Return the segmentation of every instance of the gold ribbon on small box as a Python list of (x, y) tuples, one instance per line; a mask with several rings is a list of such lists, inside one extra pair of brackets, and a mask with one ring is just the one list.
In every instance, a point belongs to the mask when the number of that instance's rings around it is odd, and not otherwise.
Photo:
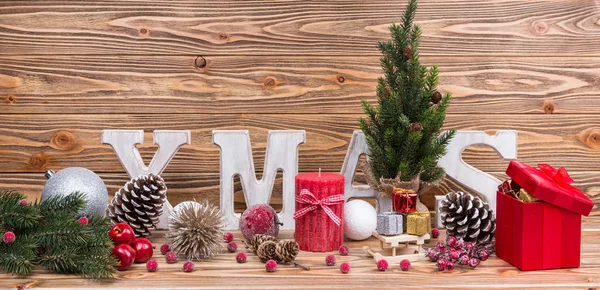
[(407, 218), (407, 228), (406, 230), (407, 234), (415, 235), (420, 236), (430, 233), (431, 227), (431, 220), (429, 212), (415, 212), (411, 213), (408, 213)]

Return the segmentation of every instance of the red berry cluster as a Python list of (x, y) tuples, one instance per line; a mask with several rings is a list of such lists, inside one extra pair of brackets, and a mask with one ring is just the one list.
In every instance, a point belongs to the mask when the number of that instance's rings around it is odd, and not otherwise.
[(477, 249), (473, 243), (469, 242), (465, 242), (461, 239), (457, 239), (450, 235), (444, 243), (437, 242), (434, 247), (427, 249), (425, 255), (432, 261), (436, 262), (439, 271), (443, 271), (445, 270), (452, 271), (456, 264), (464, 265), (468, 265), (474, 268), (478, 266), (481, 261), (487, 260), (489, 256), (489, 252), (484, 249)]

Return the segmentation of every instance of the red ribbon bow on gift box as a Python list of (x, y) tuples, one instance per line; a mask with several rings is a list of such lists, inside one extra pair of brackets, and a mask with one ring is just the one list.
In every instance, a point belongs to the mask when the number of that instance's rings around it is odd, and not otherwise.
[(538, 164), (538, 168), (547, 176), (553, 180), (555, 182), (560, 185), (564, 187), (570, 187), (570, 186), (574, 181), (569, 175), (566, 169), (562, 166), (558, 169), (555, 168), (548, 164)]
[(341, 218), (337, 216), (329, 206), (334, 205), (340, 204), (344, 202), (344, 196), (340, 194), (329, 196), (320, 200), (317, 200), (313, 193), (306, 189), (302, 189), (299, 195), (296, 199), (299, 203), (311, 205), (306, 207), (294, 213), (294, 219), (301, 217), (309, 212), (315, 210), (320, 206), (323, 210), (331, 219), (339, 227), (341, 223)]

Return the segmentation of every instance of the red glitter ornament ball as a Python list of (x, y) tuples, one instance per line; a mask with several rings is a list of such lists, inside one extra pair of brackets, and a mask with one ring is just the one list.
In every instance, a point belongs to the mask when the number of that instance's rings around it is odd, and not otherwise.
[(233, 241), (233, 237), (232, 233), (228, 232), (226, 232), (223, 237), (225, 242), (229, 243), (229, 242)]
[(227, 247), (228, 251), (232, 253), (235, 252), (236, 252), (237, 248), (237, 244), (234, 242), (230, 242)]
[(239, 263), (245, 263), (247, 259), (246, 254), (243, 252), (239, 252), (236, 256), (236, 261)]
[(8, 231), (4, 233), (3, 238), (3, 242), (7, 244), (9, 244), (13, 243), (16, 239), (16, 235), (12, 231)]
[(158, 263), (154, 260), (149, 260), (146, 264), (147, 271), (151, 272), (155, 272), (157, 271)]
[(334, 255), (327, 255), (325, 261), (326, 261), (326, 265), (329, 266), (334, 266), (336, 263), (336, 256)]
[(242, 214), (240, 220), (239, 228), (246, 240), (250, 240), (255, 234), (263, 234), (276, 237), (278, 235), (280, 223), (276, 212), (272, 207), (267, 204), (257, 204), (246, 209)]
[(166, 255), (169, 251), (170, 253), (170, 246), (168, 244), (164, 244), (160, 247), (160, 251), (162, 255)]
[(169, 264), (173, 264), (177, 262), (177, 255), (173, 252), (168, 252), (165, 257), (166, 262)]
[(275, 272), (277, 268), (277, 264), (274, 260), (270, 260), (266, 262), (265, 267), (267, 272)]
[(408, 271), (410, 269), (411, 265), (410, 261), (406, 259), (404, 259), (400, 262), (400, 266), (401, 270), (406, 271)]
[(80, 217), (78, 220), (78, 221), (80, 224), (85, 226), (88, 225), (89, 220), (88, 219), (87, 217)]
[(351, 267), (349, 263), (348, 262), (344, 262), (340, 265), (340, 269), (341, 273), (346, 274), (350, 272)]
[(195, 264), (191, 261), (186, 261), (183, 265), (182, 269), (183, 269), (184, 272), (192, 272), (194, 270), (195, 266)]
[(349, 254), (349, 250), (348, 246), (344, 245), (342, 245), (341, 247), (340, 245), (339, 251), (340, 255), (345, 256), (347, 256)]
[(439, 237), (440, 233), (439, 229), (437, 228), (433, 228), (431, 232), (431, 238), (435, 239)]
[(382, 259), (377, 262), (377, 267), (379, 271), (386, 271), (389, 265), (387, 261), (388, 260)]

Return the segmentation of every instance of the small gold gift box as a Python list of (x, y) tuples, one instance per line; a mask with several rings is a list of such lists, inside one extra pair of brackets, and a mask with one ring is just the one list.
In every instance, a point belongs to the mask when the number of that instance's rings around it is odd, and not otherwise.
[(408, 234), (420, 236), (430, 233), (431, 229), (431, 225), (430, 214), (429, 212), (414, 212), (407, 215), (406, 233)]

